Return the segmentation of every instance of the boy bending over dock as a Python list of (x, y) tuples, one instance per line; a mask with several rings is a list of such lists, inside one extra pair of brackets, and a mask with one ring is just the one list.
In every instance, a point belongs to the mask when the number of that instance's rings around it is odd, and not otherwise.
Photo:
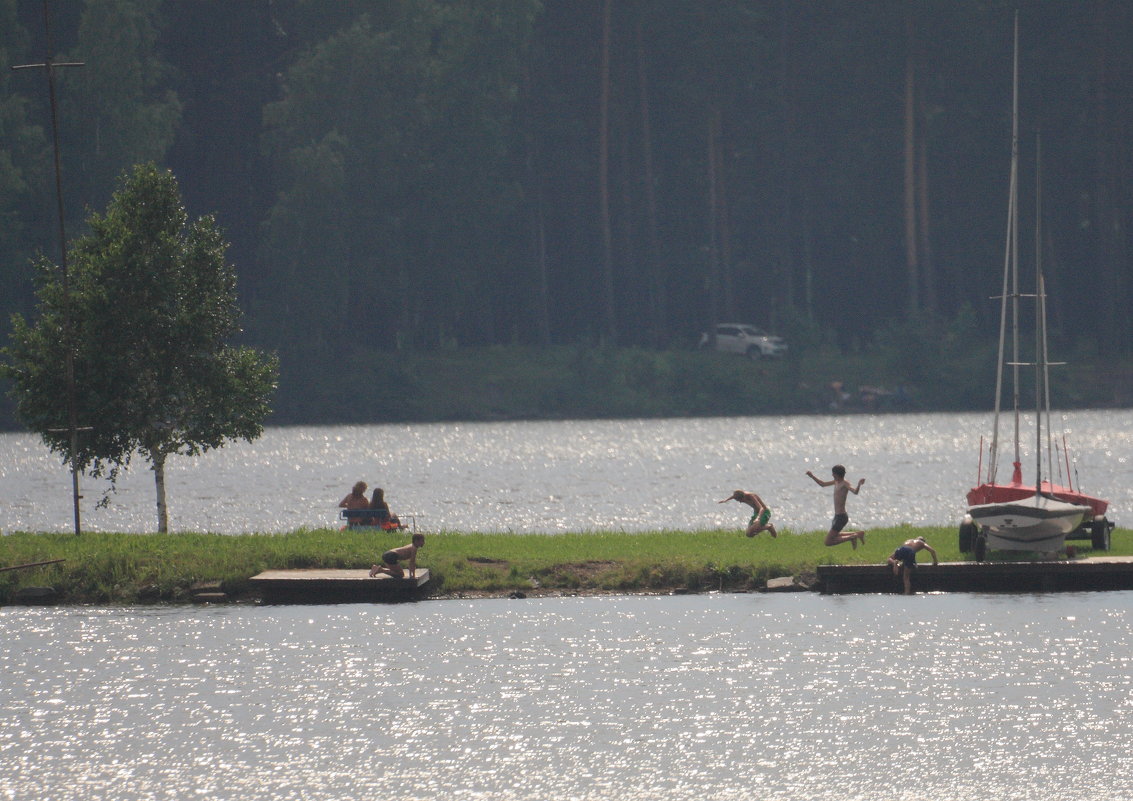
[(888, 557), (887, 562), (891, 567), (895, 576), (900, 574), (903, 578), (904, 594), (912, 594), (911, 581), (911, 575), (916, 566), (916, 553), (922, 550), (926, 550), (931, 554), (934, 566), (938, 564), (937, 552), (926, 542), (924, 537), (918, 537), (914, 539), (907, 540)]
[(400, 563), (403, 559), (408, 562), (409, 578), (415, 578), (416, 568), (416, 553), (424, 544), (425, 536), (419, 533), (413, 535), (410, 543), (387, 551), (382, 554), (382, 564), (373, 564), (368, 575), (374, 577), (381, 573), (386, 573), (395, 578), (405, 578), (405, 572)]

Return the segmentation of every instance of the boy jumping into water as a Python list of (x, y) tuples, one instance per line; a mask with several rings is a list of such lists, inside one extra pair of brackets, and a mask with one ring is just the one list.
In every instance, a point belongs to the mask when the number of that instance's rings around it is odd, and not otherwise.
[(827, 481), (821, 480), (809, 470), (805, 474), (822, 487), (834, 487), (833, 497), (834, 505), (834, 517), (829, 531), (823, 543), (827, 546), (833, 546), (850, 541), (855, 551), (859, 541), (864, 545), (866, 532), (862, 530), (850, 531), (842, 531), (849, 521), (846, 511), (846, 502), (848, 493), (853, 492), (856, 496), (865, 480), (860, 478), (856, 486), (845, 480), (845, 467), (839, 464), (832, 467), (833, 480)]
[(765, 530), (769, 531), (773, 539), (778, 536), (775, 526), (769, 522), (772, 512), (757, 494), (740, 490), (735, 490), (732, 495), (718, 502), (722, 503), (733, 500), (749, 505), (753, 510), (745, 535), (750, 538)]
[(406, 575), (400, 563), (403, 559), (408, 561), (409, 578), (415, 578), (416, 568), (416, 554), (419, 548), (423, 547), (425, 538), (423, 534), (417, 533), (412, 536), (411, 543), (406, 545), (388, 550), (382, 554), (382, 564), (373, 564), (368, 575), (373, 578), (380, 573), (386, 573), (395, 578), (402, 578)]
[(931, 554), (934, 566), (938, 564), (937, 552), (929, 545), (923, 536), (907, 540), (888, 557), (887, 562), (891, 567), (895, 576), (899, 575), (903, 577), (904, 594), (912, 594), (911, 581), (912, 572), (916, 567), (916, 553), (922, 550), (926, 550)]

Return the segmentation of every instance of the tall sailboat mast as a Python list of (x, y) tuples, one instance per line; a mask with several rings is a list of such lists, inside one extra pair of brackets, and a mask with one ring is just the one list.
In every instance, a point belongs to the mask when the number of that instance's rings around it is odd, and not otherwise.
[[(993, 484), (996, 480), (998, 467), (999, 437), (1005, 364), (1012, 365), (1012, 395), (1014, 455), (1013, 464), (1013, 481), (1021, 481), (1020, 462), (1019, 325), (1018, 244), (1018, 175), (1019, 143), (1018, 120), (1019, 49), (1018, 12), (1015, 13), (1014, 28), (1012, 102), (1012, 124), (1009, 196), (1003, 278), (1000, 298), (1001, 302), (993, 431), (989, 457), (987, 481)], [(1005, 357), (1008, 313), (1011, 313), (1012, 357), (1009, 362)]]

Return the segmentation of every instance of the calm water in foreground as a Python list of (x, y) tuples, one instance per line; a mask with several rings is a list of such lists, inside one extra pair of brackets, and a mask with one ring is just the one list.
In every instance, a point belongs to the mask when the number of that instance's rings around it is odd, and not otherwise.
[[(336, 505), (356, 480), (384, 487), (395, 513), (415, 513), (423, 530), (546, 532), (740, 527), (745, 517), (736, 505), (715, 503), (736, 488), (756, 490), (772, 506), (778, 527), (799, 531), (824, 530), (831, 516), (830, 496), (804, 475), (809, 468), (826, 477), (832, 463), (845, 463), (851, 478), (866, 477), (861, 495), (850, 500), (851, 519), (864, 527), (953, 524), (962, 516), (964, 492), (976, 481), (981, 437), (991, 435), (989, 414), (920, 414), (405, 425), (271, 428), (255, 443), (237, 443), (197, 458), (172, 457), (166, 467), (172, 529), (221, 532), (281, 531), (338, 524)], [(70, 531), (73, 525), (70, 477), (64, 468), (33, 434), (0, 434), (0, 530)], [(1117, 525), (1128, 526), (1133, 494), (1133, 410), (1110, 410), (1060, 414), (1052, 428), (1069, 443), (1070, 476), (1087, 492), (1109, 499)], [(106, 482), (83, 479), (85, 530), (148, 532), (157, 529), (152, 475), (140, 459), (105, 509), (94, 508)], [(1033, 480), (1033, 433), (1024, 441), (1023, 458), (1026, 480)], [(1011, 456), (1005, 454), (999, 478), (1008, 480)]]
[(421, 602), (411, 605), (127, 609), (9, 608), (0, 610), (0, 797), (15, 800), (133, 799), (607, 799), (651, 801), (716, 799), (1114, 800), (1133, 798), (1133, 592), (1089, 594), (865, 596), (731, 595)]

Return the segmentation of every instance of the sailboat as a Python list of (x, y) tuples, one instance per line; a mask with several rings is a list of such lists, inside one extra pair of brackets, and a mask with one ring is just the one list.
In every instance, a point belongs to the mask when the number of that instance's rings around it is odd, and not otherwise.
[[(1107, 547), (1112, 526), (1104, 518), (1109, 502), (1083, 494), (1070, 486), (1061, 486), (1043, 478), (1043, 454), (1047, 455), (1048, 473), (1052, 470), (1049, 414), (1050, 408), (1045, 286), (1041, 262), (1041, 242), (1036, 223), (1035, 268), (1035, 361), (1023, 364), (1019, 357), (1019, 286), (1018, 209), (1018, 19), (1016, 15), (1013, 75), (1012, 146), (1007, 243), (1003, 278), (994, 425), (987, 472), (981, 483), (967, 492), (968, 511), (961, 532), (961, 550), (966, 551), (965, 533), (976, 551), (976, 559), (983, 559), (987, 549), (1051, 552), (1063, 549), (1067, 536), (1084, 528), (1090, 532), (1095, 547)], [(1027, 365), (1035, 368), (1035, 481), (1029, 484), (1023, 482), (1020, 453), (1019, 368)], [(996, 483), (1004, 367), (1012, 366), (1013, 378), (1014, 457), (1011, 483)], [(1012, 358), (1005, 361), (1007, 332), (1011, 332)], [(1042, 433), (1044, 412), (1047, 419), (1047, 443), (1044, 449)], [(1041, 198), (1036, 188), (1036, 217), (1041, 219)], [(1041, 179), (1036, 177), (1036, 186), (1041, 186)]]

